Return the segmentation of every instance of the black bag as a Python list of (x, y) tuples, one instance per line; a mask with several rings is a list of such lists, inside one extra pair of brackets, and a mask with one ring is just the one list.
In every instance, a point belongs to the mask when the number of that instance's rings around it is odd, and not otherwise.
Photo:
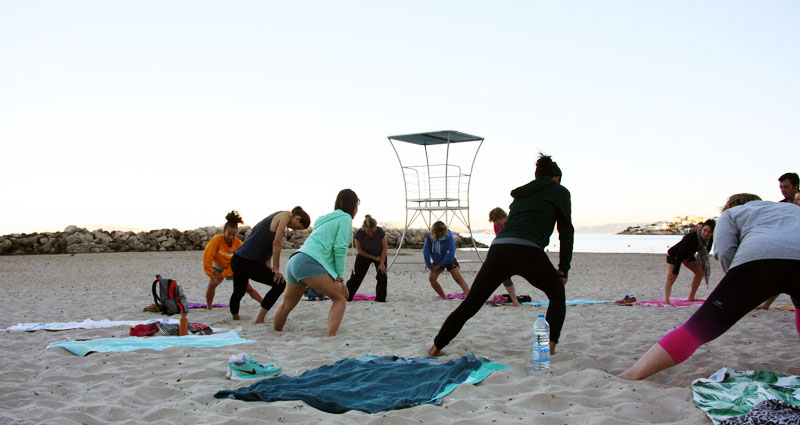
[(156, 279), (152, 285), (152, 293), (156, 307), (164, 314), (169, 315), (186, 312), (186, 307), (188, 302), (182, 288), (175, 280), (163, 278), (159, 275), (156, 275)]

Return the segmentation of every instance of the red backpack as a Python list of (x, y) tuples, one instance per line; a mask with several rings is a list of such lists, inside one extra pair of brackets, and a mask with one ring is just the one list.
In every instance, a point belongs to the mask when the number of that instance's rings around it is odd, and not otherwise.
[(163, 278), (159, 275), (156, 275), (156, 279), (152, 285), (152, 293), (155, 304), (162, 313), (168, 315), (176, 314), (186, 312), (186, 307), (188, 303), (186, 297), (182, 288), (175, 280)]

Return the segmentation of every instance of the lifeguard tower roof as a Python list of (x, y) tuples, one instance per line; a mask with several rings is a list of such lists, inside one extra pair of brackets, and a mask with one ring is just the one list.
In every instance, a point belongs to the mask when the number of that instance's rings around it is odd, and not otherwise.
[(456, 131), (448, 130), (442, 130), (444, 131), (439, 131), (411, 134), (405, 135), (389, 136), (389, 139), (401, 141), (418, 145), (435, 145), (451, 143), (467, 142), (484, 140), (484, 138)]

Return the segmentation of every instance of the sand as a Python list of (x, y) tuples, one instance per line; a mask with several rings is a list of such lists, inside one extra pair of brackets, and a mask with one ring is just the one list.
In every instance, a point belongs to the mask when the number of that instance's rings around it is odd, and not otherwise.
[[(423, 265), (398, 264), (390, 271), (388, 304), (360, 301), (349, 304), (338, 337), (324, 338), (329, 302), (301, 302), (289, 318), (286, 332), (273, 332), (269, 313), (267, 325), (252, 325), (258, 306), (247, 296), (242, 303), (242, 321), (232, 321), (228, 309), (192, 310), (189, 319), (223, 329), (238, 329), (240, 335), (257, 343), (214, 348), (172, 348), (161, 351), (144, 350), (122, 353), (95, 353), (81, 358), (59, 348), (47, 349), (48, 343), (69, 338), (82, 339), (128, 336), (129, 328), (1, 333), (0, 423), (294, 423), (524, 423), (559, 424), (659, 423), (704, 424), (711, 423), (692, 401), (690, 385), (695, 378), (706, 377), (724, 365), (739, 370), (764, 369), (800, 375), (800, 353), (793, 313), (779, 310), (753, 311), (719, 339), (700, 348), (687, 362), (641, 382), (627, 382), (616, 377), (668, 331), (685, 321), (696, 308), (627, 307), (607, 304), (568, 306), (565, 325), (551, 372), (531, 372), (531, 330), (534, 319), (545, 308), (484, 307), (446, 349), (447, 360), (471, 351), (512, 368), (494, 373), (478, 386), (464, 385), (445, 397), (442, 406), (426, 405), (375, 414), (352, 411), (339, 415), (324, 413), (298, 401), (255, 403), (212, 398), (217, 390), (248, 385), (225, 378), (227, 356), (243, 352), (253, 353), (259, 361), (282, 366), (284, 374), (292, 375), (345, 358), (373, 354), (392, 354), (408, 357), (424, 356), (443, 320), (460, 300), (436, 300)], [(179, 280), (192, 302), (203, 302), (207, 280), (201, 268), (201, 252), (166, 252), (0, 257), (0, 278), (4, 298), (0, 329), (22, 322), (152, 319), (160, 315), (141, 311), (151, 300), (150, 285), (156, 273)], [(666, 267), (663, 255), (575, 254), (566, 298), (612, 300), (631, 292), (641, 300), (661, 298)], [(690, 278), (684, 271), (673, 289), (673, 296), (687, 297)], [(518, 293), (542, 300), (543, 294), (516, 277)], [(218, 288), (215, 302), (227, 303), (233, 285), (227, 281)], [(370, 271), (359, 293), (374, 294), (374, 271)], [(464, 263), (461, 270), (471, 283), (479, 264)], [(447, 292), (455, 292), (458, 286), (446, 275), (442, 281)], [(723, 275), (715, 262), (711, 289)], [(419, 252), (410, 251), (400, 259), (419, 259)], [(782, 295), (774, 305), (790, 305), (789, 297)], [(710, 292), (702, 285), (699, 296)], [(255, 284), (263, 294), (267, 287)]]

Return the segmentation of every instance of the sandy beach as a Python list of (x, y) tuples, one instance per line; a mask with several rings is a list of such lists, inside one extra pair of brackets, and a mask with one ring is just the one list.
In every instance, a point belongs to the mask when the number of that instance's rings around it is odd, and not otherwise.
[[(283, 367), (283, 374), (292, 376), (344, 358), (388, 354), (409, 357), (424, 356), (442, 322), (460, 300), (436, 300), (423, 264), (398, 264), (390, 270), (387, 304), (362, 301), (349, 303), (337, 337), (324, 338), (329, 302), (301, 302), (289, 318), (285, 333), (272, 331), (272, 311), (265, 326), (251, 324), (259, 306), (247, 296), (242, 300), (242, 321), (232, 321), (228, 309), (191, 310), (190, 319), (224, 330), (236, 329), (240, 336), (257, 342), (214, 348), (173, 347), (162, 351), (142, 350), (120, 353), (93, 353), (83, 358), (47, 345), (58, 340), (128, 337), (129, 327), (26, 332), (1, 332), (0, 423), (94, 424), (99, 423), (324, 423), (393, 424), (428, 423), (648, 424), (652, 423), (707, 424), (712, 423), (692, 401), (691, 382), (726, 366), (738, 370), (766, 369), (800, 375), (800, 354), (793, 313), (779, 310), (753, 311), (720, 338), (700, 348), (687, 362), (641, 382), (627, 382), (616, 377), (668, 331), (685, 321), (697, 308), (626, 307), (609, 304), (569, 306), (560, 344), (550, 372), (531, 372), (531, 328), (537, 314), (545, 312), (545, 307), (484, 307), (445, 350), (447, 360), (472, 352), (512, 368), (494, 373), (478, 385), (462, 385), (445, 397), (442, 406), (425, 405), (374, 414), (352, 411), (338, 415), (322, 412), (299, 401), (264, 403), (214, 399), (215, 391), (250, 385), (225, 378), (228, 355), (253, 352), (257, 360)], [(163, 317), (141, 309), (152, 302), (149, 288), (156, 273), (175, 279), (184, 287), (190, 302), (203, 302), (207, 280), (201, 265), (202, 251), (97, 254), (0, 256), (0, 276), (4, 298), (0, 319), (0, 329), (22, 322), (81, 321), (85, 319), (142, 320)], [(615, 300), (632, 293), (640, 300), (662, 298), (666, 266), (663, 255), (635, 254), (578, 254), (574, 255), (566, 299)], [(688, 296), (690, 273), (682, 272), (673, 290), (673, 296)], [(545, 295), (517, 277), (517, 292), (539, 300)], [(215, 303), (227, 303), (233, 286), (228, 280), (218, 287)], [(698, 296), (705, 297), (723, 275), (715, 261), (709, 289), (702, 285)], [(371, 269), (358, 293), (374, 294), (374, 273)], [(480, 263), (464, 263), (461, 270), (470, 283)], [(441, 281), (447, 292), (456, 292), (457, 286), (448, 275)], [(406, 251), (401, 260), (420, 260), (419, 251)], [(773, 305), (792, 305), (783, 294)], [(262, 294), (268, 287), (253, 283)], [(475, 255), (459, 252), (460, 260)]]

